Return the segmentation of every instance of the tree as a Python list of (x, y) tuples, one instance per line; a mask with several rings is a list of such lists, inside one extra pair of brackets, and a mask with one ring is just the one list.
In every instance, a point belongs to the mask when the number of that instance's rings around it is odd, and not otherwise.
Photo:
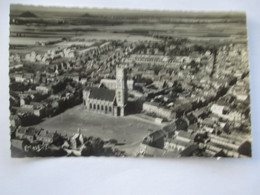
[(93, 138), (91, 141), (91, 153), (93, 154), (97, 154), (101, 152), (103, 148), (104, 142), (102, 139), (98, 138)]

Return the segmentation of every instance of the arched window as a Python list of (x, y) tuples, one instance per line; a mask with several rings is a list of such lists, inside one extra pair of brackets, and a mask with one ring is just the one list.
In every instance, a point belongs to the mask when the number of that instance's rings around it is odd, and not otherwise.
[(105, 106), (105, 112), (107, 112), (107, 106)]
[(92, 104), (90, 102), (89, 108), (92, 109)]
[(109, 112), (112, 112), (112, 108), (113, 107), (109, 106)]
[(101, 109), (103, 112), (104, 108), (103, 105), (101, 105)]
[(93, 108), (96, 109), (96, 104), (93, 104)]
[(97, 106), (97, 110), (101, 109), (100, 108), (99, 103)]

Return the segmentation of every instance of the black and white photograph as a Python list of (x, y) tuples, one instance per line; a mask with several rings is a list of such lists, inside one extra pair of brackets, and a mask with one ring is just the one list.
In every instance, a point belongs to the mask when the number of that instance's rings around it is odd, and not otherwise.
[(235, 11), (224, 12), (164, 11), (89, 8), (36, 6), (12, 4), (10, 8), (9, 35), (9, 80), (10, 142), (11, 156), (15, 158), (34, 157), (58, 157), (62, 156), (73, 157), (84, 156), (158, 158), (204, 157), (213, 158), (252, 158), (252, 150), (249, 72), (246, 13)]

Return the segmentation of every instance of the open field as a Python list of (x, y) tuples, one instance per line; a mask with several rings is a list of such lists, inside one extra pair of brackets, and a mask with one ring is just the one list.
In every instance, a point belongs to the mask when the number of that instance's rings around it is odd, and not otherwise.
[(115, 139), (121, 142), (128, 144), (133, 144), (141, 142), (145, 136), (149, 133), (149, 129), (152, 130), (156, 130), (160, 128), (158, 125), (135, 119), (129, 116), (123, 117), (115, 117), (101, 114), (91, 113), (88, 112), (83, 109), (83, 105), (78, 105), (52, 118), (48, 118), (44, 121), (36, 126), (38, 128), (43, 128), (47, 130), (52, 132), (56, 131), (64, 135), (71, 135), (77, 132), (78, 127), (84, 135), (88, 136), (92, 136), (99, 137), (105, 140), (110, 139)]
[[(87, 41), (96, 40), (127, 40), (131, 42), (132, 41), (140, 41), (138, 40), (146, 41), (144, 40), (150, 41), (157, 40), (157, 39), (152, 37), (140, 35), (134, 35), (127, 33), (120, 33), (100, 32), (86, 32), (82, 33), (75, 33), (73, 35), (69, 36), (73, 39), (83, 38)], [(31, 37), (10, 37), (10, 39), (9, 44), (22, 45), (35, 45), (36, 42), (43, 41), (41, 42), (60, 40), (61, 36), (62, 37), (66, 35), (64, 33), (60, 33), (60, 34), (54, 37), (48, 36), (50, 37), (41, 37), (34, 35)], [(64, 41), (63, 43), (57, 44), (59, 45), (63, 45)]]
[(139, 41), (154, 41), (158, 39), (152, 37), (140, 35), (134, 35), (126, 33), (118, 33), (100, 32), (90, 32), (80, 36), (76, 36), (73, 38), (84, 38), (86, 40), (94, 40), (92, 39), (101, 40), (126, 40), (130, 42)]
[(56, 41), (61, 39), (59, 38), (54, 38), (48, 37), (50, 38), (34, 37), (10, 37), (9, 42), (9, 44), (22, 45), (35, 45), (36, 42), (43, 41)]

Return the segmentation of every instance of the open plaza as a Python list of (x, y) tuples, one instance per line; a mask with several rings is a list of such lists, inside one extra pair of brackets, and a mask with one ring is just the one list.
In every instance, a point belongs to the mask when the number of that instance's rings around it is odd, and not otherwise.
[(72, 135), (80, 129), (82, 134), (88, 137), (90, 136), (99, 137), (104, 140), (115, 139), (120, 143), (130, 144), (134, 143), (138, 143), (142, 142), (143, 138), (148, 135), (150, 131), (160, 129), (161, 127), (155, 123), (151, 123), (136, 119), (130, 115), (123, 117), (115, 117), (107, 115), (84, 111), (83, 105), (79, 105), (67, 110), (63, 113), (51, 118), (47, 118), (42, 122), (35, 127), (39, 128), (43, 128), (49, 131), (55, 132), (56, 131), (63, 135)]

